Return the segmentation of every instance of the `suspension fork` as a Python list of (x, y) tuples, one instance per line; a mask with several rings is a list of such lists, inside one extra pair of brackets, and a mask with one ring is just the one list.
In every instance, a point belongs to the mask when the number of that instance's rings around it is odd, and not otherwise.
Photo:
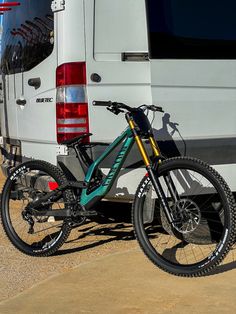
[[(165, 175), (164, 176), (164, 180), (169, 191), (172, 199), (176, 202), (177, 201), (180, 199), (179, 195), (172, 178), (169, 172)], [(158, 167), (161, 163), (160, 154), (160, 150), (156, 141), (152, 135), (149, 138), (150, 143), (153, 151), (154, 156), (158, 158), (158, 162), (156, 167), (153, 169), (157, 171)]]
[[(135, 139), (137, 145), (143, 160), (150, 179), (154, 187), (156, 193), (162, 205), (168, 221), (171, 224), (173, 224), (174, 218), (172, 214), (167, 200), (159, 179), (155, 174), (152, 168), (151, 163), (145, 148), (141, 139), (136, 130), (134, 122), (131, 117), (127, 114), (126, 117), (128, 123)], [(150, 136), (149, 138), (155, 157), (160, 157), (160, 151), (156, 142), (153, 136)]]

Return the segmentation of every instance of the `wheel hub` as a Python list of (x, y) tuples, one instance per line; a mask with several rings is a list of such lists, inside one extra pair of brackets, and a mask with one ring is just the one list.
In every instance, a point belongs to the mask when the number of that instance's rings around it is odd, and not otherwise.
[(173, 204), (170, 208), (171, 208), (174, 219), (173, 225), (176, 230), (181, 233), (184, 234), (191, 232), (193, 232), (198, 226), (201, 220), (201, 213), (199, 208), (197, 204), (191, 200), (189, 199), (181, 199)]

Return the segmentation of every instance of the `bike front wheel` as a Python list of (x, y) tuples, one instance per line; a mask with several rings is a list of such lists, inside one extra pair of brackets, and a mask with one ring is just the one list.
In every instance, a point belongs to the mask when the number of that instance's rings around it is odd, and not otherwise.
[[(53, 216), (31, 215), (27, 208), (32, 201), (38, 200), (57, 187), (67, 182), (65, 177), (61, 170), (55, 166), (45, 161), (36, 160), (24, 163), (14, 169), (7, 179), (2, 192), (1, 205), (1, 217), (3, 226), (6, 234), (9, 239), (16, 248), (27, 255), (36, 256), (48, 256), (56, 252), (65, 241), (70, 234), (71, 228), (66, 218), (56, 217)], [(69, 203), (73, 200), (73, 195), (71, 191), (67, 190), (62, 195), (60, 199), (56, 202), (43, 204), (39, 210), (39, 215), (41, 210), (56, 211), (67, 207)]]
[(139, 186), (136, 193), (133, 205), (132, 216), (136, 237), (143, 251), (152, 262), (163, 270), (175, 275), (184, 276), (200, 276), (206, 274), (216, 267), (223, 259), (226, 255), (234, 242), (235, 236), (235, 205), (233, 196), (228, 186), (219, 174), (211, 167), (207, 164), (199, 160), (186, 157), (178, 157), (164, 160), (159, 167), (155, 174), (158, 178), (166, 197), (174, 221), (170, 223), (164, 210), (162, 205), (148, 176), (144, 177)]

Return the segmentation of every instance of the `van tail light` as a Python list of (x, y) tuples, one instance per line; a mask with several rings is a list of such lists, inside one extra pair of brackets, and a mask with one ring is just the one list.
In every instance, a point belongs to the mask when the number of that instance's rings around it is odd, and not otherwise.
[(8, 11), (13, 10), (11, 8), (7, 8), (3, 7), (5, 8), (0, 8), (0, 11), (5, 11), (3, 12)]
[(19, 6), (20, 4), (20, 2), (3, 2), (5, 3), (0, 3), (0, 7), (4, 7)]
[[(88, 105), (87, 99), (86, 78), (86, 62), (75, 62), (73, 63), (68, 63), (60, 65), (57, 69), (56, 74), (57, 97), (56, 104), (57, 137), (57, 141), (59, 144), (63, 141), (76, 137), (85, 133), (89, 133), (89, 128)], [(90, 139), (86, 138), (86, 142)]]

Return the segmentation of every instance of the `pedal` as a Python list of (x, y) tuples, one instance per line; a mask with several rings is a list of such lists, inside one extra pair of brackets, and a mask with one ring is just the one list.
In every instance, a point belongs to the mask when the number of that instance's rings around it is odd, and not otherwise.
[(98, 215), (97, 211), (93, 210), (85, 210), (83, 211), (78, 211), (78, 215), (84, 217), (89, 217), (96, 216)]

